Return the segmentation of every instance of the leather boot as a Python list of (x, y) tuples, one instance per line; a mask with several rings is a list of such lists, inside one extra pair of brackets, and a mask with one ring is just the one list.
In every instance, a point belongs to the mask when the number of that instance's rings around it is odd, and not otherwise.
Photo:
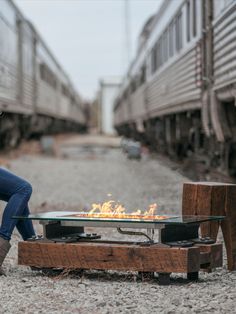
[(0, 276), (2, 275), (6, 275), (1, 266), (2, 266), (4, 260), (7, 254), (10, 249), (11, 246), (8, 240), (6, 240), (0, 237)]

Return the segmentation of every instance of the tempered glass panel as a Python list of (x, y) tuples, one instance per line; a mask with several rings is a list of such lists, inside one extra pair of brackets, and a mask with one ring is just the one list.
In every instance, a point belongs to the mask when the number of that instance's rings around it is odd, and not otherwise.
[(25, 216), (15, 216), (12, 218), (23, 219), (39, 220), (56, 221), (78, 221), (111, 222), (118, 222), (141, 223), (170, 224), (183, 224), (198, 223), (208, 221), (216, 221), (221, 220), (225, 218), (224, 216), (184, 216), (162, 215), (164, 216), (156, 215), (151, 218), (146, 218), (140, 215), (139, 217), (132, 218), (132, 214), (128, 214), (128, 218), (104, 217), (98, 217), (98, 215), (95, 217), (87, 217), (87, 213), (81, 212), (48, 212), (44, 213), (32, 214), (27, 217)]

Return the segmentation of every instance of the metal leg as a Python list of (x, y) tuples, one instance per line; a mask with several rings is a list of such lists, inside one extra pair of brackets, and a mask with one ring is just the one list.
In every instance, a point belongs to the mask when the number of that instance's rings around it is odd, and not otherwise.
[(140, 276), (141, 280), (150, 280), (154, 278), (154, 272), (143, 272), (139, 271), (138, 274)]
[(147, 234), (154, 242), (154, 238), (155, 230), (153, 229), (147, 229)]
[(197, 272), (191, 272), (187, 273), (187, 279), (191, 281), (197, 281), (199, 278), (199, 273)]
[(159, 273), (158, 281), (159, 285), (169, 285), (170, 283), (170, 273)]
[(168, 225), (160, 231), (160, 239), (162, 243), (164, 243), (180, 241), (198, 238), (198, 231), (200, 224), (201, 223), (192, 223), (194, 224), (186, 225)]
[(83, 227), (69, 226), (62, 226), (60, 221), (50, 222), (47, 223), (47, 222), (42, 221), (41, 224), (43, 224), (43, 230), (44, 238), (49, 239), (54, 238), (58, 238), (71, 234), (78, 233), (82, 233), (84, 232), (84, 228)]

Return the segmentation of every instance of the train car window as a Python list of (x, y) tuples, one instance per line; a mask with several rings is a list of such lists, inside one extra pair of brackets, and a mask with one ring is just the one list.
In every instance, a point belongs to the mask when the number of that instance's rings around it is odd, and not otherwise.
[(157, 67), (157, 45), (156, 43), (151, 52), (151, 72), (154, 73), (156, 71)]
[(164, 64), (167, 60), (168, 58), (168, 53), (167, 38), (167, 31), (165, 31), (162, 38), (162, 54), (163, 58), (162, 59), (164, 60), (162, 60)]
[(136, 85), (136, 90), (141, 84), (141, 74), (139, 74), (141, 73), (137, 74), (135, 79)]
[(159, 41), (159, 53), (158, 54), (160, 58), (160, 63), (159, 68), (163, 63), (163, 37), (162, 35)]
[(177, 17), (175, 17), (173, 21), (173, 55), (175, 55), (175, 52), (178, 51), (178, 24)]
[(17, 61), (16, 55), (17, 47), (17, 35), (15, 29), (14, 29), (0, 16), (0, 58), (4, 60), (8, 63), (12, 65), (15, 65)]
[(68, 98), (70, 98), (70, 92), (68, 88), (65, 84), (62, 84), (61, 86), (61, 90), (63, 95)]
[(33, 52), (33, 34), (30, 28), (27, 24), (21, 24), (22, 30), (22, 50), (23, 54), (22, 59), (22, 65), (24, 73), (30, 77), (32, 79), (34, 71), (33, 66), (33, 57), (34, 59)]
[(172, 22), (169, 27), (169, 57), (172, 57), (174, 53), (173, 47), (174, 35), (174, 23)]
[(158, 52), (159, 60), (158, 68), (160, 68), (162, 64), (162, 41), (160, 37), (158, 48)]
[(177, 52), (179, 50), (178, 46), (179, 48), (179, 35), (178, 24), (178, 20), (176, 17), (174, 22), (175, 32), (175, 48)]
[(39, 65), (40, 77), (43, 81), (45, 77), (45, 73), (44, 75), (45, 71), (44, 68), (44, 64), (42, 63)]
[(187, 1), (186, 12), (186, 28), (187, 42), (191, 41), (190, 40), (190, 3), (191, 2)]
[(160, 52), (160, 42), (159, 40), (156, 44), (156, 68), (157, 70), (160, 66), (160, 57), (161, 59)]
[(160, 52), (158, 50), (158, 43), (156, 43), (155, 48), (155, 72), (157, 70), (158, 66), (158, 59), (160, 56)]
[(128, 90), (126, 89), (124, 92), (123, 97), (124, 101), (127, 97), (128, 95)]
[(178, 16), (178, 23), (179, 39), (179, 50), (182, 49), (183, 45), (183, 34), (182, 19), (182, 11)]
[(75, 98), (72, 94), (71, 96), (71, 103), (74, 104), (75, 104)]
[(196, 4), (196, 0), (192, 0), (192, 33), (193, 37), (195, 37), (197, 33), (197, 26), (196, 24), (197, 20), (196, 16), (197, 12)]
[(175, 31), (176, 39), (176, 43), (175, 48), (176, 46), (176, 51), (179, 51), (182, 47), (182, 13), (180, 12), (177, 16), (175, 20)]
[(49, 68), (46, 64), (42, 63), (39, 65), (40, 73), (40, 78), (53, 88), (56, 89), (57, 85), (57, 81), (56, 77), (52, 71)]
[(161, 52), (161, 65), (163, 65), (165, 60), (164, 52), (165, 50), (165, 44), (164, 33), (161, 37), (160, 44), (161, 44), (161, 48), (159, 49), (161, 49), (160, 54)]
[(157, 69), (159, 69), (161, 65), (161, 48), (160, 41), (158, 41), (157, 46)]
[(160, 38), (157, 43), (156, 46), (156, 58), (157, 70), (161, 65), (161, 38)]
[(136, 88), (136, 82), (135, 77), (131, 82), (131, 87), (130, 85), (131, 92), (135, 92)]
[(141, 78), (140, 76), (141, 85), (145, 83), (146, 81), (146, 65), (143, 65), (141, 69)]

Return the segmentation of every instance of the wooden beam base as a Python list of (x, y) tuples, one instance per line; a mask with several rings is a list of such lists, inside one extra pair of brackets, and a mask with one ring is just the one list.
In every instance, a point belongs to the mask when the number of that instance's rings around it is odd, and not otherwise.
[(166, 247), (156, 244), (146, 247), (130, 244), (85, 242), (75, 243), (55, 243), (42, 241), (29, 242), (31, 241), (20, 242), (18, 246), (18, 264), (42, 268), (86, 269), (130, 271), (135, 271), (143, 273), (150, 273), (155, 272), (160, 274), (160, 280), (166, 283), (168, 279), (166, 275), (174, 272), (187, 274), (192, 273), (196, 274), (203, 266), (212, 268), (222, 266), (222, 244), (204, 245), (198, 245), (188, 248), (174, 248)]

